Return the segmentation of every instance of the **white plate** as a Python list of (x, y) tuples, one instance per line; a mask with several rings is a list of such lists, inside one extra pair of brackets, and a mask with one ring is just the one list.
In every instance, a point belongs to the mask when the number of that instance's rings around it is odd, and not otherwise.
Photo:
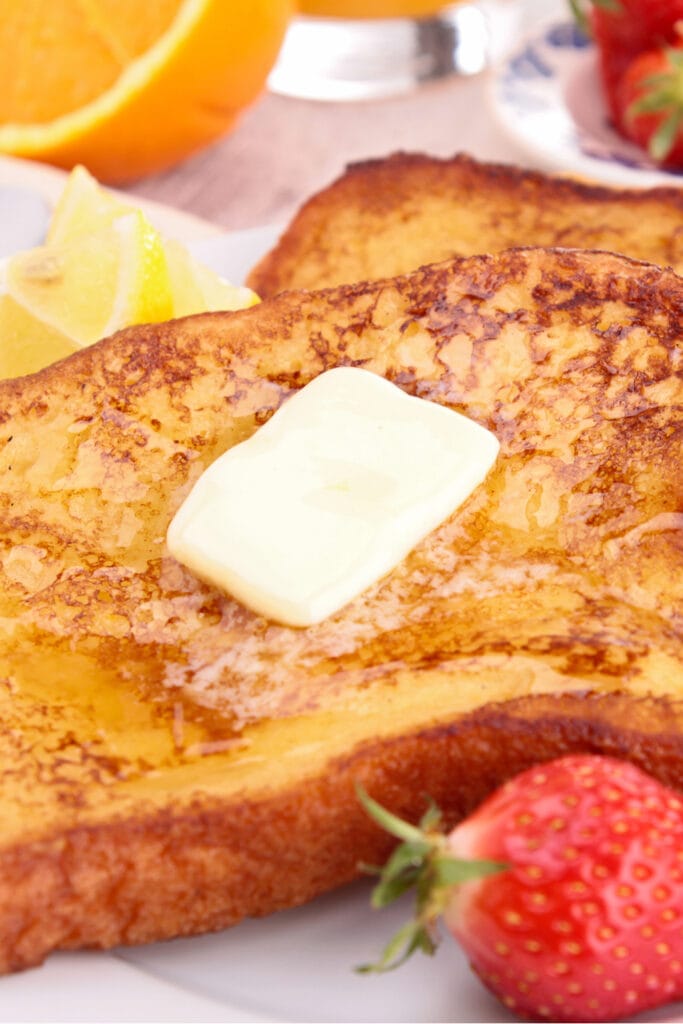
[[(42, 205), (46, 223), (51, 208), (61, 193), (67, 178), (66, 172), (42, 163), (0, 155), (0, 188), (13, 191), (25, 202), (30, 193), (37, 206)], [(150, 200), (139, 198), (132, 199), (131, 195), (113, 190), (124, 202), (133, 203), (143, 209), (153, 224), (167, 235), (185, 242), (216, 236), (221, 232), (216, 226), (201, 218)], [(19, 231), (19, 216), (13, 217), (9, 223), (3, 216), (4, 211), (0, 209), (0, 247), (4, 235), (15, 225)], [(36, 245), (36, 241), (26, 240), (21, 247)]]
[(646, 187), (658, 185), (683, 185), (683, 175), (657, 168), (640, 149), (623, 139), (610, 125), (598, 73), (596, 50), (570, 21), (557, 21), (538, 28), (513, 50), (499, 66), (491, 82), (492, 107), (501, 129), (530, 158), (548, 169), (567, 172), (614, 185), (628, 187)]
[[(458, 948), (447, 937), (435, 958), (419, 957), (391, 974), (364, 976), (354, 972), (355, 965), (375, 959), (390, 936), (404, 921), (409, 908), (402, 904), (378, 913), (369, 908), (370, 882), (359, 882), (297, 909), (246, 922), (222, 933), (109, 952), (54, 953), (42, 967), (0, 979), (0, 1022), (114, 1022), (246, 1022), (416, 1022), (509, 1022), (515, 1019), (475, 980)], [(239, 284), (250, 267), (276, 241), (277, 228), (261, 228), (192, 242), (191, 248), (226, 277)], [(638, 1017), (643, 1021), (683, 1021), (683, 1004)]]

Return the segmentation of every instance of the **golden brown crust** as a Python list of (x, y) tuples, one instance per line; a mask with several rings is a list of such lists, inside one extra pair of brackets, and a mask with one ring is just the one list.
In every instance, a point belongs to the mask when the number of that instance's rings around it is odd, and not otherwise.
[(430, 794), (443, 809), (449, 825), (467, 814), (508, 777), (534, 764), (569, 752), (586, 751), (629, 759), (667, 784), (683, 789), (683, 707), (664, 699), (635, 701), (620, 694), (531, 697), (482, 709), (463, 718), (414, 734), (363, 745), (329, 764), (324, 773), (274, 796), (240, 802), (202, 801), (178, 814), (171, 806), (142, 818), (107, 824), (99, 828), (75, 827), (53, 839), (9, 850), (0, 856), (0, 919), (3, 923), (0, 971), (19, 970), (39, 963), (52, 948), (108, 948), (117, 944), (139, 944), (170, 936), (191, 935), (232, 926), (247, 916), (261, 916), (305, 902), (358, 876), (358, 863), (380, 863), (393, 842), (370, 822), (354, 796), (357, 782), (401, 815), (415, 820), (424, 810), (424, 794)]
[(415, 153), (397, 153), (387, 158), (352, 164), (338, 180), (308, 200), (290, 224), (274, 249), (259, 262), (249, 276), (249, 285), (264, 297), (292, 288), (318, 288), (405, 273), (420, 266), (456, 256), (498, 252), (506, 248), (526, 245), (610, 250), (681, 271), (683, 267), (683, 198), (679, 188), (619, 189), (576, 181), (502, 164), (479, 162), (463, 154), (446, 160)]
[[(123, 332), (32, 377), (0, 383), (0, 796), (0, 969), (35, 964), (53, 948), (136, 942), (206, 930), (299, 902), (354, 876), (358, 859), (378, 856), (384, 841), (361, 815), (352, 792), (355, 777), (396, 810), (414, 813), (421, 792), (429, 790), (455, 819), (516, 769), (570, 749), (596, 749), (628, 756), (673, 784), (683, 785), (683, 445), (680, 323), (683, 319), (683, 279), (613, 255), (567, 251), (519, 250), (426, 268), (405, 278), (309, 294), (287, 294), (247, 312), (201, 317)], [(165, 528), (191, 482), (220, 451), (251, 433), (288, 395), (322, 370), (341, 363), (366, 366), (415, 394), (451, 405), (496, 430), (503, 454), (483, 487), (391, 574), (327, 622), (303, 631), (277, 627), (196, 580), (171, 559), (163, 544)]]

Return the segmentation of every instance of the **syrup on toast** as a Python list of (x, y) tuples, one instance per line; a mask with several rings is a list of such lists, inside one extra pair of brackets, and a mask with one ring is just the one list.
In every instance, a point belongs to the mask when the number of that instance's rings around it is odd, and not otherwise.
[(679, 189), (622, 190), (587, 184), (505, 165), (479, 162), (462, 154), (447, 160), (416, 154), (398, 153), (389, 157), (352, 165), (340, 179), (307, 201), (273, 250), (252, 270), (248, 282), (263, 298), (287, 289), (314, 289), (406, 273), (420, 266), (457, 256), (496, 252), (516, 246), (549, 246), (608, 250), (683, 271), (683, 195)]
[[(683, 278), (611, 254), (528, 249), (434, 265), (401, 278), (314, 293), (288, 293), (247, 311), (129, 329), (29, 377), (0, 382), (0, 772), (0, 970), (27, 968), (56, 948), (103, 947), (198, 933), (303, 902), (358, 875), (358, 861), (378, 862), (392, 842), (371, 823), (355, 799), (355, 780), (399, 814), (417, 816), (429, 791), (455, 821), (511, 773), (569, 750), (595, 750), (630, 758), (670, 784), (683, 786)], [(170, 557), (164, 542), (167, 525), (196, 477), (221, 451), (250, 435), (292, 393), (328, 367), (360, 364), (419, 396), (450, 405), (496, 432), (502, 453), (485, 483), (390, 574), (329, 620), (305, 630), (276, 626), (195, 578)]]

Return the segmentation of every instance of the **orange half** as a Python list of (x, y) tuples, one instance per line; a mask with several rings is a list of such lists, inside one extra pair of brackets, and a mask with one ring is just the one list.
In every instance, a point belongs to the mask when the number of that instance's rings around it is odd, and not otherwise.
[(13, 84), (0, 103), (0, 152), (42, 160), (67, 168), (83, 162), (101, 181), (122, 182), (168, 167), (222, 135), (261, 90), (281, 44), (291, 9), (291, 0), (163, 0), (153, 5), (125, 0), (55, 0), (46, 7), (42, 0), (11, 0), (0, 16), (0, 47), (3, 53), (3, 79)]

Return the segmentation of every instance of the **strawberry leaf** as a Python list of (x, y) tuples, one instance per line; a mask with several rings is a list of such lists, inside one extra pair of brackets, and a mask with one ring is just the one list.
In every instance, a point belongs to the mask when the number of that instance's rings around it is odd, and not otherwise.
[(436, 943), (426, 928), (417, 922), (410, 921), (395, 933), (385, 947), (378, 962), (362, 965), (356, 968), (358, 973), (380, 973), (397, 968), (404, 963), (417, 949), (431, 956), (436, 951)]
[(370, 797), (361, 786), (357, 786), (359, 800), (370, 817), (393, 835), (404, 840), (393, 852), (379, 874), (379, 881), (372, 892), (371, 903), (374, 908), (381, 908), (391, 903), (411, 889), (415, 889), (415, 909), (413, 919), (401, 928), (389, 943), (377, 963), (358, 968), (363, 972), (393, 969), (418, 950), (432, 954), (437, 946), (434, 924), (447, 905), (452, 886), (504, 870), (507, 865), (487, 860), (466, 861), (450, 855), (446, 836), (435, 828), (441, 822), (441, 812), (431, 800), (418, 828), (410, 825), (389, 812)]
[(431, 845), (424, 841), (403, 843), (396, 848), (384, 868), (382, 873), (387, 876), (394, 876), (409, 868), (421, 867), (426, 856), (430, 851)]
[(373, 892), (371, 900), (372, 905), (377, 908), (386, 906), (415, 885), (419, 875), (422, 871), (430, 848), (428, 844), (422, 843), (406, 843), (397, 847), (380, 873), (380, 880)]
[(648, 149), (650, 154), (655, 161), (661, 161), (667, 156), (673, 147), (677, 135), (683, 119), (683, 111), (679, 110), (674, 110), (662, 121), (651, 137)]
[(443, 856), (436, 859), (433, 872), (435, 885), (448, 887), (502, 872), (507, 869), (507, 865), (503, 863), (489, 860), (476, 860), (468, 861), (449, 857)]
[(658, 92), (651, 92), (642, 95), (629, 106), (626, 115), (628, 119), (632, 120), (636, 117), (643, 114), (656, 113), (670, 109), (671, 105), (669, 97)]
[(373, 908), (380, 909), (395, 901), (415, 886), (417, 881), (417, 871), (413, 871), (394, 878), (386, 879), (380, 882), (374, 889), (371, 898), (371, 904)]
[(590, 35), (590, 28), (587, 16), (583, 5), (580, 0), (569, 0), (569, 5), (572, 16), (579, 29), (586, 35)]
[(428, 798), (428, 807), (421, 819), (419, 825), (420, 829), (424, 831), (431, 832), (437, 829), (440, 825), (442, 818), (442, 813), (434, 801)]
[(589, 5), (615, 13), (619, 13), (623, 11), (621, 0), (568, 0), (570, 10), (577, 26), (585, 35), (590, 36), (591, 30), (587, 10)]
[(385, 831), (406, 842), (422, 841), (423, 833), (419, 827), (413, 826), (387, 810), (371, 798), (359, 783), (356, 788), (359, 800), (366, 811)]
[(639, 94), (629, 105), (625, 112), (625, 119), (632, 126), (639, 116), (655, 115), (664, 115), (652, 132), (647, 142), (647, 149), (653, 159), (657, 162), (664, 160), (674, 147), (683, 119), (683, 50), (675, 48), (666, 48), (661, 51), (665, 69), (642, 77), (639, 83)]

